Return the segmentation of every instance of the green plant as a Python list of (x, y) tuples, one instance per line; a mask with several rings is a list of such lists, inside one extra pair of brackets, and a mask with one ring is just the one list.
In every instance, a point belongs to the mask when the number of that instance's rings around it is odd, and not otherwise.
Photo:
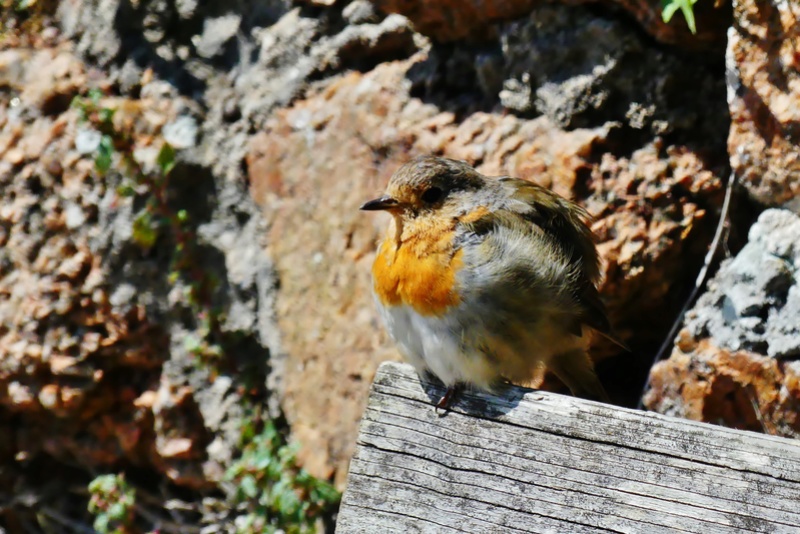
[(340, 493), (330, 484), (314, 477), (296, 464), (296, 447), (287, 445), (272, 421), (267, 421), (258, 434), (253, 423), (246, 425), (242, 434), (242, 456), (227, 471), (226, 478), (235, 483), (234, 504), (244, 513), (236, 519), (237, 532), (244, 534), (283, 532), (294, 534), (313, 532), (316, 522), (339, 503)]
[(662, 18), (665, 23), (669, 23), (675, 13), (679, 10), (681, 11), (692, 34), (696, 34), (696, 24), (693, 9), (694, 4), (696, 4), (698, 0), (662, 0)]
[(134, 517), (135, 492), (128, 484), (122, 474), (107, 474), (99, 476), (90, 482), (88, 488), (91, 496), (88, 506), (89, 512), (95, 516), (93, 527), (99, 534), (124, 534), (130, 532)]

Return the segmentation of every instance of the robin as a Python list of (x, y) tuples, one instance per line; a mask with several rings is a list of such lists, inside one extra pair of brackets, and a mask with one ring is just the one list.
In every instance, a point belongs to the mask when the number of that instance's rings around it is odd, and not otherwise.
[(464, 162), (426, 155), (406, 163), (391, 177), (385, 194), (360, 206), (363, 211), (383, 210), (392, 215), (390, 226), (379, 248), (372, 268), (374, 293), (381, 317), (403, 356), (421, 373), (430, 372), (444, 383), (448, 391), (436, 406), (447, 409), (455, 394), (465, 386), (489, 391), (504, 381), (523, 383), (531, 380), (539, 365), (544, 365), (568, 386), (574, 395), (608, 402), (608, 397), (595, 372), (587, 351), (592, 330), (625, 347), (612, 332), (607, 313), (595, 287), (600, 275), (598, 255), (584, 209), (544, 188), (513, 177), (486, 177)]

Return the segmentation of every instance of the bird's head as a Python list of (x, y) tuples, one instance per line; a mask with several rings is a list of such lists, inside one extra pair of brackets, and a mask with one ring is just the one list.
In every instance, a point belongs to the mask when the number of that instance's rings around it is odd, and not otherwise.
[(405, 223), (415, 219), (434, 217), (459, 218), (473, 209), (479, 204), (487, 185), (486, 178), (466, 163), (446, 158), (426, 156), (413, 159), (398, 169), (389, 181), (385, 194), (362, 205), (360, 209), (370, 211), (380, 210), (387, 211)]

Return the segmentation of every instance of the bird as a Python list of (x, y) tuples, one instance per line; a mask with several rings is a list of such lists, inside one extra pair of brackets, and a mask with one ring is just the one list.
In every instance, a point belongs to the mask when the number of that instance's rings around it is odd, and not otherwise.
[(446, 409), (464, 388), (495, 392), (501, 383), (529, 383), (543, 365), (556, 376), (577, 396), (609, 403), (609, 398), (597, 375), (587, 350), (594, 330), (625, 349), (611, 327), (606, 307), (599, 297), (600, 261), (586, 210), (546, 188), (518, 178), (484, 176), (466, 162), (431, 155), (417, 157), (402, 165), (391, 177), (384, 194), (361, 205), (360, 210), (389, 212), (391, 218), (372, 265), (372, 288), (379, 314), (401, 354), (420, 374), (431, 373), (446, 386), (446, 393), (435, 406)]

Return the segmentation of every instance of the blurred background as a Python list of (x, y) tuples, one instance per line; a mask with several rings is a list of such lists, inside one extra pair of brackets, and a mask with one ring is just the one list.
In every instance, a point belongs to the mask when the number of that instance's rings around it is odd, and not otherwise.
[[(413, 156), (430, 153), (466, 160), (485, 174), (522, 176), (583, 204), (593, 216), (605, 277), (601, 289), (616, 329), (633, 350), (626, 354), (598, 339), (593, 351), (602, 380), (616, 404), (794, 438), (800, 429), (800, 74), (800, 4), (778, 0), (226, 0), (0, 0), (0, 532), (331, 532), (371, 379), (379, 362), (399, 357), (380, 325), (372, 303), (369, 268), (386, 220), (358, 212), (358, 206), (381, 191), (395, 169)], [(655, 367), (653, 361), (692, 290), (722, 216), (728, 216), (709, 280)], [(729, 210), (721, 212), (729, 175), (735, 178)], [(542, 387), (564, 391), (554, 378), (543, 377)]]

